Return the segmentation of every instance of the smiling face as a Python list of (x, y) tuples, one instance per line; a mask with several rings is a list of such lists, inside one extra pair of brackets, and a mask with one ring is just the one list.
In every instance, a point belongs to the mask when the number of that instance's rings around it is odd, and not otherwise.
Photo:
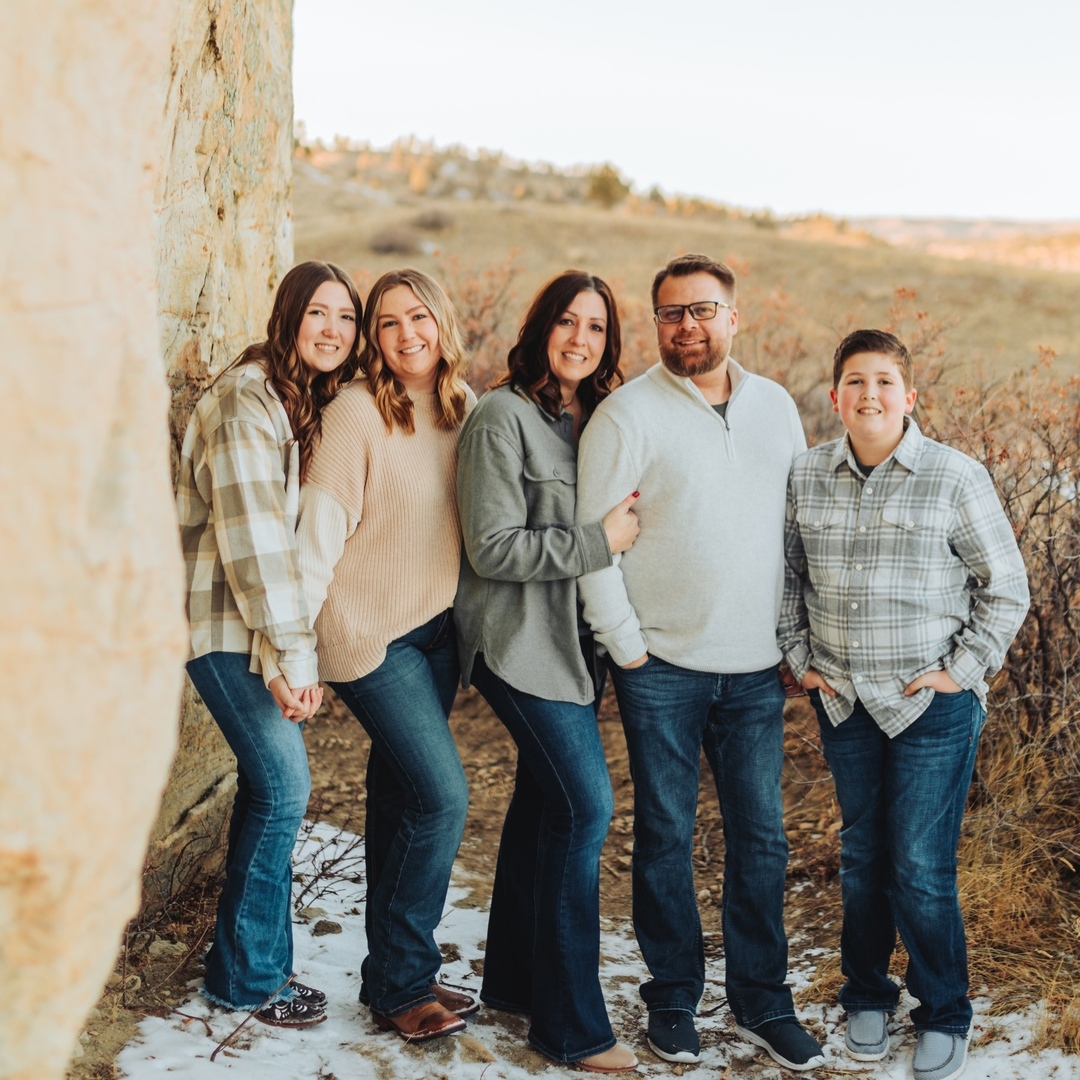
[[(733, 307), (718, 307), (714, 319), (696, 321), (687, 309), (679, 323), (656, 323), (659, 349), (663, 363), (673, 374), (692, 377), (705, 375), (718, 368), (727, 360), (738, 324), (738, 311)], [(734, 304), (734, 298), (720, 281), (710, 273), (700, 272), (682, 276), (670, 275), (663, 280), (657, 292), (656, 306), (696, 304), (705, 301), (715, 301), (721, 304)]]
[(547, 349), (550, 370), (558, 381), (564, 405), (572, 400), (581, 381), (594, 373), (602, 360), (607, 344), (608, 311), (604, 300), (597, 292), (587, 290), (579, 293), (558, 317), (548, 339)]
[(859, 461), (866, 465), (877, 465), (889, 456), (903, 438), (905, 417), (912, 412), (916, 398), (916, 390), (906, 388), (901, 370), (895, 357), (882, 353), (865, 352), (852, 355), (845, 361), (836, 387), (830, 391), (830, 397), (849, 435), (852, 448)]
[(408, 285), (397, 285), (387, 290), (382, 296), (376, 323), (377, 343), (385, 364), (407, 391), (426, 393), (434, 391), (441, 356), (438, 325), (432, 313)]
[(356, 309), (346, 286), (337, 280), (326, 280), (318, 286), (307, 306), (296, 338), (296, 352), (302, 363), (315, 373), (329, 373), (339, 367), (350, 355), (356, 341), (357, 329)]

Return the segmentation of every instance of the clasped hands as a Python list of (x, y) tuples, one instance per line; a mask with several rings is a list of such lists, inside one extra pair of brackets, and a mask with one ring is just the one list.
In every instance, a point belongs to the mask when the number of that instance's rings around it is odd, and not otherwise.
[(321, 705), (323, 698), (323, 689), (320, 683), (294, 689), (290, 687), (284, 675), (280, 674), (269, 681), (268, 687), (284, 718), (298, 723), (312, 718)]

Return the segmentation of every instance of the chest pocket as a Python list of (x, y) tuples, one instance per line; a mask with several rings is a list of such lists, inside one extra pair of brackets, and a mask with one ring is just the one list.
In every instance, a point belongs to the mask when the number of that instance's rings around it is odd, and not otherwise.
[(948, 532), (953, 515), (950, 507), (932, 505), (915, 508), (901, 500), (890, 500), (882, 508), (882, 549), (899, 563), (923, 568), (943, 566), (956, 561), (956, 556), (949, 543)]
[(524, 492), (527, 506), (529, 527), (568, 526), (573, 524), (576, 505), (576, 485), (577, 473), (575, 460), (531, 453), (525, 459), (523, 465)]
[(838, 545), (843, 542), (840, 527), (844, 523), (846, 515), (843, 509), (832, 506), (820, 506), (813, 507), (800, 507), (795, 514), (805, 554), (810, 563), (825, 559), (830, 555), (835, 559), (839, 553)]

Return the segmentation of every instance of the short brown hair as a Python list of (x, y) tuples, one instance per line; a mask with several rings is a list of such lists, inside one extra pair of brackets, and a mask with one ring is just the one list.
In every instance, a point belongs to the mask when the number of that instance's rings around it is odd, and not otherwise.
[(703, 254), (685, 254), (672, 259), (655, 274), (652, 285), (651, 294), (653, 309), (657, 306), (658, 289), (668, 276), (682, 277), (700, 273), (707, 273), (714, 277), (727, 289), (734, 301), (736, 290), (736, 278), (732, 269), (726, 264), (715, 260)]
[(832, 382), (833, 390), (838, 387), (845, 363), (852, 356), (863, 353), (877, 353), (893, 357), (901, 373), (906, 390), (912, 389), (914, 368), (912, 356), (903, 342), (896, 336), (888, 332), (876, 329), (859, 329), (847, 335), (840, 343), (834, 353)]

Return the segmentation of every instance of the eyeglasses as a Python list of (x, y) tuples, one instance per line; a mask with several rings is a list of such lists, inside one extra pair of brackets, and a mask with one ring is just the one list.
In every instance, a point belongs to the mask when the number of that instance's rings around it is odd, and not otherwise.
[(655, 308), (654, 313), (659, 322), (673, 324), (683, 321), (684, 313), (688, 310), (695, 321), (707, 321), (716, 317), (718, 308), (731, 308), (732, 304), (714, 301), (700, 302), (687, 305), (666, 305)]

